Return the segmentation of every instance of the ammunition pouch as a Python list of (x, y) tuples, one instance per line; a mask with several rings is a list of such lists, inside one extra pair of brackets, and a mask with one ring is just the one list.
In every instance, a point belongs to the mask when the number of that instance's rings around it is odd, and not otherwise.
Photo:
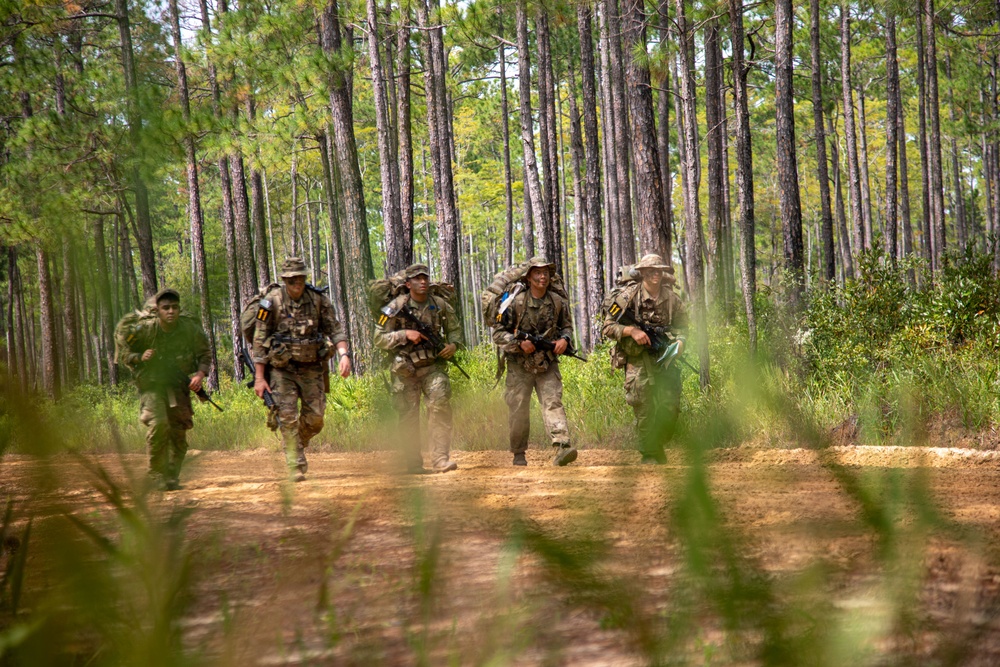
[(627, 357), (620, 344), (616, 344), (612, 349), (610, 353), (611, 357), (611, 364), (613, 369), (622, 369), (626, 367), (627, 363)]
[(426, 348), (417, 348), (407, 353), (410, 360), (414, 367), (415, 368), (423, 368), (434, 364), (437, 360), (437, 356), (434, 351)]
[(268, 355), (268, 363), (275, 368), (286, 368), (293, 358), (292, 351), (289, 344), (283, 341), (279, 342), (276, 341), (271, 344)]
[(407, 353), (400, 353), (395, 356), (390, 367), (390, 371), (395, 375), (401, 378), (409, 378), (414, 376), (417, 369)]
[(320, 343), (315, 341), (292, 341), (289, 345), (291, 356), (291, 360), (297, 363), (314, 363), (320, 361), (319, 353)]

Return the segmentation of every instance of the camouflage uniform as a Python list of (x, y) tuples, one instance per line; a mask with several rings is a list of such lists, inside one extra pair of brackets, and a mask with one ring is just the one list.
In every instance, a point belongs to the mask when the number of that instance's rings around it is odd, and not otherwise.
[[(399, 417), (401, 430), (412, 444), (406, 453), (408, 468), (416, 472), (423, 466), (420, 448), (420, 396), (425, 397), (428, 416), (428, 436), (432, 465), (435, 470), (454, 469), (454, 464), (449, 460), (452, 423), (451, 388), (445, 360), (438, 358), (437, 353), (427, 342), (413, 343), (406, 339), (405, 330), (414, 328), (400, 313), (406, 307), (421, 322), (442, 337), (445, 344), (462, 345), (462, 332), (460, 323), (451, 305), (442, 297), (429, 293), (423, 303), (416, 302), (408, 293), (394, 298), (382, 311), (387, 314), (377, 321), (374, 336), (374, 346), (393, 355), (390, 369), (392, 380), (390, 388)], [(414, 264), (407, 268), (405, 274), (408, 280), (422, 274), (429, 275), (429, 269), (423, 264)]]
[[(348, 339), (335, 316), (332, 304), (327, 296), (307, 286), (298, 301), (289, 298), (285, 286), (272, 289), (264, 298), (269, 302), (269, 315), (257, 321), (253, 343), (252, 361), (269, 365), (269, 384), (278, 409), (277, 415), (290, 470), (298, 469), (298, 479), (303, 479), (308, 466), (304, 452), (310, 440), (323, 429), (328, 379), (327, 359), (334, 355), (336, 345)], [(304, 262), (298, 258), (288, 258), (283, 264), (282, 279), (307, 275)]]
[[(545, 426), (552, 446), (557, 447), (556, 464), (565, 465), (576, 458), (576, 450), (571, 447), (565, 411), (562, 401), (562, 380), (559, 368), (559, 357), (552, 352), (537, 350), (531, 354), (525, 354), (515, 336), (518, 330), (554, 341), (564, 337), (568, 344), (572, 339), (573, 329), (569, 303), (550, 288), (540, 299), (535, 299), (528, 288), (518, 294), (510, 306), (513, 314), (507, 326), (494, 328), (492, 339), (504, 354), (507, 374), (504, 397), (508, 407), (509, 443), (517, 465), (524, 465), (523, 455), (528, 448), (530, 425), (530, 404), (532, 392), (537, 394)], [(555, 266), (540, 258), (533, 258), (528, 262), (531, 267), (546, 267), (553, 271)]]
[[(119, 361), (133, 371), (140, 398), (140, 420), (147, 428), (146, 440), (151, 477), (170, 488), (178, 485), (179, 473), (187, 450), (186, 431), (193, 427), (193, 411), (189, 387), (190, 375), (200, 371), (206, 375), (210, 372), (211, 356), (207, 336), (197, 321), (186, 316), (179, 316), (172, 331), (163, 330), (155, 314), (147, 314), (127, 326), (119, 326), (116, 333), (125, 339), (118, 341)], [(179, 297), (173, 290), (164, 289), (146, 303), (146, 313), (150, 313), (150, 303), (154, 308), (158, 300), (168, 295)], [(145, 362), (141, 358), (143, 353), (150, 349), (156, 350), (154, 356)]]
[[(665, 461), (664, 445), (673, 435), (680, 409), (681, 383), (679, 363), (671, 363), (666, 368), (655, 363), (648, 346), (641, 345), (622, 333), (627, 324), (621, 324), (606, 312), (602, 332), (605, 337), (619, 342), (615, 351), (624, 357), (626, 402), (632, 407), (636, 419), (639, 448), (644, 460)], [(626, 289), (622, 297), (626, 302), (621, 304), (635, 321), (650, 326), (667, 328), (676, 336), (684, 335), (687, 325), (687, 316), (683, 303), (672, 288), (673, 278), (666, 272), (658, 296), (655, 300), (642, 285), (641, 281)], [(669, 269), (657, 255), (646, 255), (636, 267)]]

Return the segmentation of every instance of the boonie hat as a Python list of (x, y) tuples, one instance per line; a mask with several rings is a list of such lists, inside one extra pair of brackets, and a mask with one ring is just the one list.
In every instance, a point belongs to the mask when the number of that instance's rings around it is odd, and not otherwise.
[(282, 266), (281, 278), (291, 278), (299, 276), (308, 276), (309, 272), (303, 259), (298, 257), (288, 257), (283, 261)]
[(154, 305), (159, 303), (159, 301), (167, 297), (172, 297), (172, 300), (180, 301), (180, 294), (175, 290), (171, 288), (164, 288), (159, 291), (152, 297), (151, 302)]
[(540, 256), (534, 256), (528, 260), (528, 266), (529, 270), (533, 268), (548, 268), (553, 271), (556, 271), (556, 264)]
[(660, 255), (651, 253), (643, 256), (638, 263), (634, 265), (633, 269), (657, 269), (665, 271), (670, 274), (674, 273), (673, 269), (670, 265), (666, 264)]

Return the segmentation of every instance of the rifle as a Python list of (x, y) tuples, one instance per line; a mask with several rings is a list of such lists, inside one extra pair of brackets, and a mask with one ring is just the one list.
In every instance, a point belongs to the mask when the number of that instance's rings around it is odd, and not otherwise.
[[(555, 346), (555, 342), (544, 337), (519, 330), (514, 333), (515, 340), (526, 340), (532, 343), (537, 350), (545, 351), (554, 353)], [(568, 356), (579, 360), (583, 362), (588, 362), (587, 358), (580, 356), (574, 348), (571, 341), (567, 340), (568, 345), (566, 351), (560, 356)]]
[(666, 361), (667, 366), (678, 354), (678, 338), (666, 327), (649, 325), (638, 322), (630, 312), (626, 310), (618, 318), (619, 323), (638, 328), (646, 334), (650, 341), (650, 349), (656, 357), (654, 364), (660, 364)]
[[(255, 364), (248, 350), (244, 346), (241, 350), (240, 358), (244, 365), (249, 369), (251, 377), (250, 381), (246, 384), (247, 388), (254, 388), (256, 369)], [(277, 406), (272, 394), (269, 390), (265, 390), (263, 394), (262, 399), (266, 407), (270, 410), (276, 410)]]
[[(435, 353), (439, 353), (445, 346), (439, 335), (429, 326), (420, 321), (413, 312), (410, 306), (406, 305), (396, 314), (403, 318), (417, 331), (425, 337)], [(444, 359), (455, 366), (466, 378), (471, 380), (469, 374), (465, 371), (454, 357)]]
[[(220, 412), (224, 411), (219, 405), (212, 400), (211, 396), (203, 386), (200, 390), (193, 392), (202, 403), (209, 403), (213, 406)], [(188, 375), (179, 369), (175, 368), (174, 377), (179, 384), (182, 380), (186, 389), (189, 386), (191, 379)]]

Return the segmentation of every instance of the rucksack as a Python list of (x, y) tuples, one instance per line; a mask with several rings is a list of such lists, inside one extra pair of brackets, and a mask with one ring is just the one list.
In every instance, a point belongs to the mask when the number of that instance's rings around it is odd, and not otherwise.
[(150, 299), (140, 308), (127, 313), (117, 324), (114, 331), (115, 349), (115, 361), (120, 365), (124, 365), (124, 356), (131, 352), (131, 347), (141, 329), (156, 321), (157, 317), (155, 302)]
[[(383, 279), (369, 281), (368, 300), (369, 308), (373, 316), (380, 324), (384, 324), (383, 315), (383, 308), (397, 298), (409, 292), (406, 284), (405, 269)], [(457, 290), (451, 283), (443, 282), (434, 282), (429, 285), (428, 291), (430, 295), (442, 298), (457, 312), (459, 307)]]
[(260, 302), (269, 292), (282, 286), (278, 283), (270, 283), (269, 285), (261, 289), (246, 302), (240, 315), (240, 331), (243, 339), (246, 345), (252, 345), (257, 320), (264, 321), (271, 316), (269, 309), (260, 307)]
[[(503, 327), (509, 319), (509, 310), (501, 315), (500, 310), (503, 303), (516, 289), (525, 290), (527, 286), (525, 280), (530, 268), (529, 262), (525, 261), (511, 266), (497, 273), (488, 287), (481, 293), (481, 304), (485, 327)], [(568, 302), (569, 298), (561, 277), (558, 273), (553, 273), (549, 288)], [(521, 287), (517, 288), (518, 283)]]

